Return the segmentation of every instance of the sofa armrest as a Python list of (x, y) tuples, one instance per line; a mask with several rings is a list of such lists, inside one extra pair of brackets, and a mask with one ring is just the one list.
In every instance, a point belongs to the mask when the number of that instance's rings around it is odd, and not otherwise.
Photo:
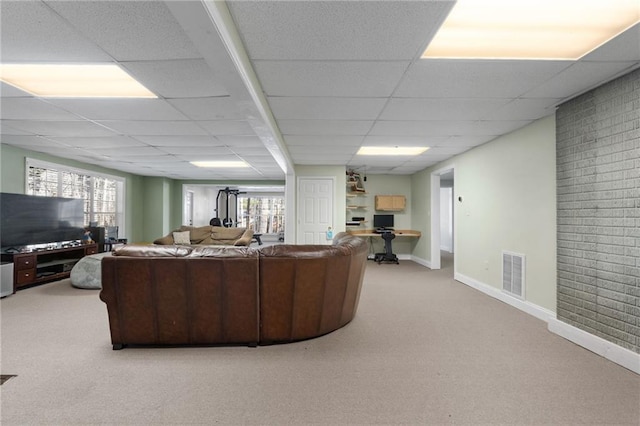
[(247, 229), (239, 239), (235, 241), (234, 246), (249, 246), (252, 240), (253, 236), (253, 230), (252, 230), (248, 228)]

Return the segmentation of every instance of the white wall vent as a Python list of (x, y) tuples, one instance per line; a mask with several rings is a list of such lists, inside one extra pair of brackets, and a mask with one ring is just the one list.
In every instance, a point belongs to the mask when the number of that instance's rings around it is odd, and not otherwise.
[(502, 287), (504, 291), (518, 298), (524, 299), (525, 277), (525, 255), (511, 252), (503, 251), (502, 274)]

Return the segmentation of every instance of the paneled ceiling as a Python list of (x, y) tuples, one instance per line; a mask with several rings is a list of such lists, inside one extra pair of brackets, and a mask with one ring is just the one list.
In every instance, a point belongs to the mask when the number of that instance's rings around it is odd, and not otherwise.
[[(634, 27), (577, 61), (523, 61), (419, 59), (421, 54), (453, 6), (455, 1), (164, 1), (1, 1), (1, 63), (28, 62), (63, 63), (116, 63), (155, 93), (158, 99), (42, 99), (5, 84), (1, 84), (1, 143), (145, 176), (163, 176), (179, 179), (226, 179), (241, 180), (280, 179), (296, 165), (342, 165), (382, 174), (411, 174), (515, 130), (552, 113), (558, 104), (631, 70), (640, 65), (640, 24)], [(362, 157), (355, 154), (361, 145), (427, 146), (431, 149), (416, 157)], [(241, 158), (252, 167), (244, 169), (201, 169), (188, 163), (195, 160), (235, 160)]]

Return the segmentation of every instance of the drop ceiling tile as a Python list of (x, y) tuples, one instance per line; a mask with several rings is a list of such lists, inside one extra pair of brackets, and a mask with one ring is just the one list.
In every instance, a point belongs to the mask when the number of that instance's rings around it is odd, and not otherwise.
[(247, 120), (213, 120), (211, 121), (198, 121), (198, 124), (214, 136), (223, 135), (236, 135), (240, 136), (255, 135), (255, 132)]
[(393, 98), (389, 102), (380, 116), (381, 120), (479, 120), (486, 116), (488, 111), (494, 110), (508, 103), (511, 99), (436, 99), (414, 98)]
[(284, 136), (284, 139), (287, 145), (291, 148), (295, 148), (296, 146), (309, 147), (317, 147), (326, 149), (330, 149), (337, 146), (341, 146), (358, 147), (362, 145), (364, 138), (363, 136), (325, 136), (316, 135), (312, 136)]
[(140, 135), (133, 137), (137, 140), (149, 146), (162, 147), (178, 147), (182, 146), (195, 147), (202, 147), (221, 146), (224, 144), (216, 138), (211, 136), (185, 135), (174, 135), (170, 136), (160, 135)]
[(209, 97), (207, 98), (198, 98), (170, 99), (168, 102), (191, 119), (201, 121), (226, 119), (233, 120), (238, 120), (246, 118), (245, 115), (232, 98), (228, 97)]
[(638, 66), (636, 62), (605, 62), (597, 63), (581, 61), (574, 64), (562, 72), (553, 79), (546, 82), (529, 91), (525, 96), (527, 98), (566, 98), (594, 87), (622, 72), (629, 71), (633, 65)]
[(26, 1), (1, 1), (0, 6), (0, 27), (2, 31), (0, 42), (3, 62), (49, 61), (59, 62), (109, 62), (112, 58), (57, 15), (44, 2)]
[(21, 135), (9, 135), (5, 136), (3, 135), (2, 139), (2, 143), (14, 146), (21, 147), (37, 147), (39, 146), (54, 147), (58, 149), (68, 148), (68, 145), (51, 139), (39, 136), (27, 135), (29, 136)]
[(163, 99), (52, 99), (51, 103), (86, 118), (93, 120), (185, 120), (188, 119)]
[(422, 59), (411, 66), (402, 82), (394, 93), (394, 97), (441, 98), (513, 98), (521, 96), (528, 91), (548, 80), (573, 63), (566, 61), (504, 61)]
[(226, 135), (217, 136), (218, 140), (225, 145), (231, 148), (238, 147), (249, 147), (264, 148), (264, 146), (260, 139), (256, 136), (238, 136)]
[(297, 120), (279, 119), (278, 126), (283, 135), (367, 135), (374, 123), (372, 120)]
[(625, 32), (601, 46), (582, 58), (581, 62), (602, 61), (640, 61), (640, 24), (636, 24)]
[(353, 155), (358, 151), (359, 147), (357, 146), (333, 146), (329, 147), (325, 146), (290, 146), (289, 151), (293, 156), (302, 155), (314, 154), (321, 155)]
[(422, 136), (366, 136), (362, 144), (364, 146), (429, 146), (429, 138)]
[(52, 104), (34, 97), (24, 98), (11, 97), (7, 99), (3, 97), (1, 101), (1, 113), (3, 119), (14, 119), (18, 120), (22, 119), (35, 120), (62, 120), (64, 121), (79, 120), (79, 117)]
[(142, 121), (111, 120), (97, 121), (97, 122), (119, 133), (137, 136), (178, 136), (185, 135), (192, 136), (208, 134), (195, 123), (187, 121)]
[(145, 146), (144, 144), (132, 138), (124, 136), (100, 137), (86, 137), (51, 137), (50, 139), (72, 147), (89, 149), (96, 148), (124, 148)]
[(11, 98), (15, 97), (24, 98), (33, 98), (33, 96), (28, 93), (13, 86), (4, 82), (0, 81), (0, 94), (3, 100), (6, 98)]
[(511, 120), (535, 120), (549, 115), (554, 113), (557, 105), (560, 101), (559, 99), (541, 98), (533, 98), (531, 99), (517, 99), (496, 110), (488, 112), (483, 119), (488, 120), (492, 119)]
[(183, 146), (172, 147), (168, 146), (156, 148), (159, 150), (166, 153), (179, 156), (188, 156), (192, 157), (200, 155), (205, 156), (214, 156), (233, 155), (234, 153), (225, 147), (205, 147), (201, 146), (197, 147)]
[(73, 25), (76, 29), (102, 48), (117, 61), (144, 60), (191, 59), (202, 57), (163, 2), (151, 1), (130, 1), (120, 2), (98, 1), (50, 1), (48, 5)]
[(421, 2), (332, 2), (327, 1), (307, 2), (282, 2), (276, 1), (254, 2), (233, 1), (227, 3), (249, 55), (253, 59), (341, 59), (348, 60), (371, 59), (412, 59), (419, 54), (453, 5), (453, 1)]
[(268, 96), (287, 96), (291, 97), (308, 96), (371, 97), (387, 97), (391, 95), (409, 65), (409, 61), (381, 62), (364, 61), (360, 62), (350, 61), (254, 61), (254, 67), (260, 79), (261, 86)]
[(442, 143), (434, 144), (434, 146), (459, 146), (474, 147), (483, 144), (492, 140), (496, 137), (494, 136), (453, 136), (448, 138)]
[(386, 102), (386, 98), (324, 98), (302, 97), (270, 97), (268, 101), (277, 120), (282, 119), (321, 119), (338, 120), (342, 119), (349, 120), (371, 120), (377, 118)]
[(26, 132), (46, 136), (66, 136), (75, 137), (86, 136), (90, 137), (105, 136), (113, 136), (115, 133), (104, 127), (94, 123), (86, 121), (42, 121), (20, 120), (3, 120), (3, 126), (5, 122), (9, 127)]
[(135, 61), (125, 62), (121, 64), (130, 74), (155, 94), (165, 98), (186, 98), (228, 96), (228, 92), (215, 77), (213, 72), (203, 59), (185, 59), (180, 61), (171, 60), (167, 61)]
[(159, 150), (159, 149), (152, 147), (130, 147), (125, 150), (118, 148), (92, 148), (90, 151), (99, 155), (103, 155), (111, 157), (125, 157), (146, 156), (144, 157), (163, 156), (167, 154)]

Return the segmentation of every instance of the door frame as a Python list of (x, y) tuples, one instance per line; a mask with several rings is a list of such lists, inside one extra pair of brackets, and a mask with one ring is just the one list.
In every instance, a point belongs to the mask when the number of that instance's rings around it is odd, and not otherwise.
[[(455, 201), (455, 192), (456, 172), (455, 165), (453, 164), (437, 170), (431, 173), (430, 178), (431, 185), (430, 188), (431, 221), (430, 225), (431, 245), (431, 256), (430, 261), (431, 269), (441, 269), (441, 259), (440, 248), (441, 244), (440, 221), (440, 176), (449, 172), (453, 172), (454, 178), (454, 192), (453, 197)], [(455, 209), (453, 217), (453, 229), (457, 229)], [(457, 247), (457, 232), (454, 231), (454, 236), (453, 247)], [(454, 270), (456, 263), (456, 256), (457, 250), (454, 249)]]
[(300, 217), (300, 204), (301, 200), (300, 193), (300, 181), (304, 179), (313, 180), (324, 180), (331, 181), (332, 195), (331, 224), (332, 230), (335, 232), (336, 206), (336, 178), (332, 176), (296, 176), (296, 219), (295, 244), (301, 244), (300, 232), (301, 228)]

